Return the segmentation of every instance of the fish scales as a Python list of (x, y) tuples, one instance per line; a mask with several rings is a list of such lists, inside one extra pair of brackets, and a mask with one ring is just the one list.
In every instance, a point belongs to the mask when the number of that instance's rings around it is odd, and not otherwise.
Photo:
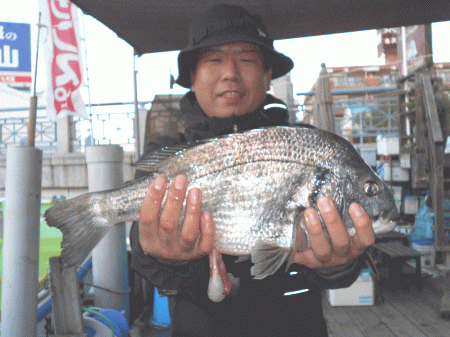
[[(257, 240), (275, 244), (281, 247), (288, 248), (292, 246), (293, 226), (285, 226), (287, 214), (282, 214), (280, 205), (285, 205), (290, 197), (286, 183), (301, 175), (301, 166), (286, 162), (269, 162), (252, 162), (226, 168), (213, 174), (192, 180), (190, 185), (201, 189), (203, 194), (203, 207), (213, 213), (216, 226), (216, 245), (221, 252), (234, 255), (250, 254), (252, 248)], [(269, 214), (275, 204), (279, 214)], [(221, 189), (215, 185), (220, 181)], [(264, 198), (259, 196), (271, 196)]]
[[(311, 137), (307, 134), (303, 136), (297, 133), (293, 133), (288, 130), (279, 130), (279, 131), (267, 129), (268, 131), (263, 133), (259, 132), (237, 134), (232, 136), (219, 139), (217, 141), (209, 143), (193, 148), (160, 166), (157, 171), (167, 174), (172, 177), (185, 172), (192, 174), (191, 178), (195, 178), (198, 175), (206, 175), (222, 168), (258, 161), (292, 161), (307, 165), (313, 165), (329, 156), (333, 155), (335, 150), (327, 143), (323, 145), (318, 137)], [(327, 150), (323, 153), (319, 153), (313, 149), (319, 148)]]
[(351, 203), (355, 201), (361, 204), (371, 218), (376, 233), (392, 230), (399, 217), (392, 194), (388, 187), (365, 163), (351, 144), (339, 136), (318, 129), (291, 127), (274, 127), (235, 134), (182, 147), (157, 151), (142, 159), (136, 166), (153, 172), (150, 176), (128, 184), (116, 190), (88, 194), (59, 203), (48, 210), (45, 215), (49, 225), (60, 228), (63, 233), (63, 262), (68, 265), (79, 264), (113, 224), (125, 221), (137, 220), (144, 196), (152, 180), (160, 174), (170, 181), (180, 174), (185, 174), (189, 182), (188, 190), (194, 187), (202, 189), (203, 209), (211, 211), (216, 227), (216, 248), (223, 253), (235, 255), (250, 255), (255, 265), (251, 270), (255, 278), (262, 278), (274, 273), (285, 260), (290, 264), (297, 249), (305, 249), (308, 242), (306, 229), (301, 219), (302, 212), (309, 206), (316, 207), (317, 198), (327, 196), (333, 200), (350, 234), (355, 232), (348, 210)]

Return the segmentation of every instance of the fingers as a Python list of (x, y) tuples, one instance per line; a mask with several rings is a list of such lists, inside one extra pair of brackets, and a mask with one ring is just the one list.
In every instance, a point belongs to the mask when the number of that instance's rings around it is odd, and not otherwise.
[(360, 205), (356, 203), (352, 203), (349, 209), (350, 215), (355, 227), (356, 233), (351, 239), (354, 246), (357, 250), (361, 253), (368, 247), (375, 243), (375, 233), (373, 229), (372, 223), (368, 215)]
[(347, 228), (343, 222), (341, 217), (332, 200), (326, 197), (323, 197), (318, 200), (318, 207), (325, 224), (331, 240), (332, 250), (336, 255), (341, 257), (349, 255), (350, 249), (350, 237)]
[(215, 228), (212, 216), (209, 211), (204, 211), (201, 217), (201, 235), (198, 247), (200, 252), (204, 255), (209, 254), (212, 250), (214, 246), (215, 240)]
[(167, 187), (167, 180), (163, 177), (157, 177), (151, 184), (146, 194), (140, 211), (139, 228), (140, 235), (139, 236), (141, 247), (145, 253), (149, 253), (150, 251), (152, 240), (158, 235), (159, 217), (161, 206)]
[(305, 224), (310, 237), (311, 247), (316, 258), (316, 259), (325, 264), (329, 262), (332, 258), (349, 256), (350, 248), (350, 238), (347, 230), (333, 202), (328, 197), (323, 197), (319, 199), (317, 204), (321, 215), (327, 229), (331, 242), (327, 238), (322, 226), (319, 216), (316, 210), (312, 208), (307, 209), (305, 213)]
[(319, 217), (316, 210), (312, 208), (308, 208), (305, 212), (305, 224), (308, 232), (311, 245), (311, 249), (312, 249), (316, 258), (320, 261), (324, 263), (330, 260), (332, 252), (330, 243), (328, 241), (323, 230)]
[(159, 235), (161, 242), (169, 245), (178, 238), (180, 223), (179, 221), (182, 211), (187, 188), (187, 178), (183, 175), (178, 175), (172, 182), (169, 188), (163, 210), (161, 213), (159, 225)]
[(186, 205), (184, 222), (181, 230), (180, 239), (181, 248), (187, 250), (193, 249), (199, 239), (200, 229), (199, 222), (200, 224), (202, 195), (200, 189), (194, 188), (188, 192)]
[(164, 197), (166, 191), (167, 183), (164, 177), (159, 176), (153, 180), (144, 198), (140, 213), (140, 219), (144, 218), (148, 222), (153, 222), (158, 220), (162, 201)]
[(211, 214), (207, 212), (202, 213), (202, 192), (197, 188), (193, 188), (186, 194), (188, 183), (185, 175), (180, 175), (174, 178), (168, 189), (165, 177), (157, 177), (151, 184), (147, 192), (140, 212), (139, 229), (139, 239), (143, 251), (155, 257), (170, 260), (186, 260), (199, 258), (210, 253), (213, 248), (215, 231)]
[(318, 268), (335, 265), (343, 264), (352, 260), (364, 252), (366, 248), (373, 244), (375, 240), (375, 236), (370, 218), (361, 206), (355, 203), (350, 206), (349, 212), (354, 225), (356, 234), (351, 238), (347, 229), (332, 200), (326, 197), (321, 197), (317, 203), (318, 208), (329, 235), (329, 239), (324, 232), (318, 212), (312, 207), (307, 209), (304, 216), (306, 228), (308, 232), (311, 245), (310, 249), (297, 253), (294, 260), (295, 262), (300, 263), (312, 268)]

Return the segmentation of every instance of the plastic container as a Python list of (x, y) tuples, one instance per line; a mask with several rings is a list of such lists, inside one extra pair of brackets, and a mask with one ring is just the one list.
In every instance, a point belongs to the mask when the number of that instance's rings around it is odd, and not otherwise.
[(399, 138), (394, 136), (388, 136), (378, 135), (376, 139), (377, 149), (377, 154), (380, 156), (394, 155), (398, 155), (399, 153)]
[[(392, 161), (392, 163), (390, 162), (383, 162), (381, 168), (378, 163), (377, 169), (377, 173), (383, 180), (388, 181), (404, 182), (409, 181), (410, 175), (410, 171), (401, 167), (399, 161)], [(392, 173), (392, 178), (391, 175), (391, 171)]]
[(358, 278), (351, 286), (347, 288), (337, 289), (328, 290), (328, 298), (331, 306), (369, 306), (374, 305), (374, 283), (372, 278), (370, 269), (363, 269)]
[(412, 248), (418, 251), (421, 255), (421, 266), (423, 267), (434, 268), (435, 266), (435, 262), (436, 254), (434, 246), (434, 240), (430, 239), (420, 239), (418, 240), (413, 240), (411, 244)]
[(420, 207), (417, 212), (415, 218), (414, 228), (414, 232), (412, 236), (412, 240), (431, 239), (433, 240), (435, 235), (434, 231), (431, 229), (434, 224), (434, 213), (429, 208), (425, 201)]

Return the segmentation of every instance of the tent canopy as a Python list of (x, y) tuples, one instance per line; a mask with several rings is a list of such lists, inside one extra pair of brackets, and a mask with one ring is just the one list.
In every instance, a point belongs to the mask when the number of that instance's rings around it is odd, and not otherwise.
[(252, 13), (261, 15), (273, 39), (283, 39), (373, 29), (405, 26), (450, 20), (450, 4), (448, 0), (293, 0), (250, 0), (245, 2), (228, 0), (120, 0), (72, 0), (84, 13), (92, 16), (104, 24), (133, 47), (138, 55), (148, 53), (183, 49), (187, 45), (189, 24), (199, 12), (216, 3), (234, 3), (245, 7)]

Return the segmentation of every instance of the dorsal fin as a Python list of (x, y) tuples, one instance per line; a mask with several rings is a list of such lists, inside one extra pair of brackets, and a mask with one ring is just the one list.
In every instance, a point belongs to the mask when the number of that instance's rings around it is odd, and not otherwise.
[(138, 161), (132, 164), (132, 166), (142, 170), (153, 172), (160, 164), (174, 156), (178, 154), (196, 146), (214, 141), (215, 139), (206, 139), (204, 140), (200, 140), (184, 144), (179, 144), (171, 146), (164, 147), (158, 150), (152, 151), (148, 153), (143, 155)]
[(179, 144), (171, 146), (163, 147), (157, 150), (149, 152), (148, 154), (144, 154), (136, 163), (132, 164), (132, 166), (142, 170), (153, 172), (158, 168), (160, 164), (172, 157), (180, 153), (197, 146), (215, 141), (219, 139), (231, 137), (236, 136), (236, 134), (240, 134), (254, 132), (260, 132), (265, 129), (276, 128), (284, 128), (279, 126), (273, 127), (263, 127), (225, 135), (213, 138), (207, 139), (198, 140), (184, 144)]

